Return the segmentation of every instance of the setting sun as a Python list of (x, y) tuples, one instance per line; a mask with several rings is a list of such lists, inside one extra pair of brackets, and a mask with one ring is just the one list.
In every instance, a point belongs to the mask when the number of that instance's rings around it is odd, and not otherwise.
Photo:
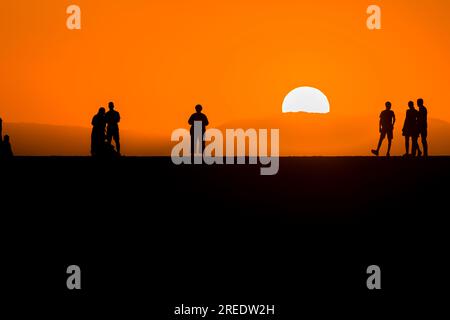
[(307, 87), (300, 87), (291, 91), (284, 99), (282, 108), (284, 113), (297, 112), (316, 113), (325, 114), (330, 112), (330, 107), (329, 102), (326, 96), (319, 90), (315, 88)]

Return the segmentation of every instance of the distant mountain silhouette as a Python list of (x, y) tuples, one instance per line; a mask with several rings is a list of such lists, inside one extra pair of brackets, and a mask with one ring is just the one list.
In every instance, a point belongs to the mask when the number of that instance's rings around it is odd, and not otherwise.
[[(11, 136), (13, 148), (16, 155), (54, 156), (90, 156), (91, 128), (68, 126), (60, 126), (40, 124), (20, 123), (4, 123), (4, 132)], [(170, 137), (166, 139), (161, 137), (149, 137), (145, 135), (131, 131), (123, 130), (122, 137), (124, 143), (122, 151), (124, 155), (135, 156), (139, 155), (150, 156), (171, 154)]]
[[(355, 156), (369, 156), (371, 148), (375, 147), (379, 137), (378, 128), (378, 114), (372, 118), (366, 117), (353, 118), (329, 114), (323, 115), (295, 113), (278, 115), (268, 118), (243, 120), (217, 125), (217, 120), (213, 119), (210, 127), (224, 130), (228, 128), (262, 128), (280, 128), (280, 153), (284, 156), (330, 156), (334, 155)], [(57, 155), (66, 156), (86, 156), (90, 154), (90, 140), (91, 128), (20, 123), (4, 123), (4, 133), (10, 135), (15, 154), (45, 156)], [(131, 156), (169, 156), (174, 143), (170, 142), (170, 133), (166, 136), (155, 136), (142, 134), (131, 131), (123, 130), (122, 134), (123, 146), (123, 154)], [(429, 119), (429, 138), (431, 155), (450, 155), (450, 123), (435, 119)], [(398, 121), (395, 127), (392, 155), (400, 155), (404, 153), (404, 141), (401, 135), (401, 125), (404, 114), (397, 112)], [(382, 156), (385, 151), (385, 146), (381, 151)]]
[[(371, 148), (376, 147), (379, 138), (378, 125), (379, 121), (378, 114), (373, 117), (347, 117), (342, 115), (324, 114), (291, 113), (278, 115), (264, 119), (242, 120), (224, 124), (219, 129), (232, 128), (280, 128), (280, 155), (285, 156), (369, 156)], [(450, 123), (435, 119), (429, 119), (429, 139), (431, 155), (450, 155)], [(404, 153), (404, 140), (401, 133), (404, 112), (397, 112), (397, 123), (394, 130), (394, 137), (391, 155), (400, 155)], [(387, 146), (383, 146), (380, 154), (384, 155)]]

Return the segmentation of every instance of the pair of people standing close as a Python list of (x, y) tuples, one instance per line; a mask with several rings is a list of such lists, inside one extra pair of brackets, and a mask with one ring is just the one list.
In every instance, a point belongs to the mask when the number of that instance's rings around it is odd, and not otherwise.
[[(403, 127), (402, 133), (405, 138), (405, 146), (406, 152), (404, 155), (405, 157), (412, 156), (421, 156), (428, 157), (428, 144), (427, 140), (428, 132), (428, 126), (427, 119), (428, 113), (427, 109), (424, 105), (423, 99), (418, 99), (417, 103), (419, 110), (415, 109), (413, 100), (409, 102)], [(379, 125), (380, 137), (377, 149), (371, 150), (374, 155), (378, 156), (380, 149), (385, 138), (387, 137), (388, 141), (388, 150), (386, 156), (389, 157), (392, 143), (394, 126), (396, 121), (395, 114), (391, 109), (393, 105), (389, 102), (386, 102), (386, 109), (381, 112)], [(420, 149), (418, 141), (420, 135), (423, 148), (423, 154)], [(410, 141), (411, 143), (411, 154), (410, 151)]]
[[(92, 122), (93, 127), (91, 137), (91, 152), (92, 156), (109, 156), (120, 155), (120, 139), (119, 130), (120, 114), (115, 109), (114, 102), (109, 102), (109, 111), (106, 112), (105, 108), (101, 107), (96, 115), (93, 117)], [(116, 148), (112, 146), (112, 140), (114, 140)]]
[(0, 120), (0, 159), (6, 159), (11, 158), (13, 157), (13, 153), (12, 148), (10, 141), (10, 137), (7, 135), (3, 136), (3, 126), (2, 128), (3, 123), (1, 117)]

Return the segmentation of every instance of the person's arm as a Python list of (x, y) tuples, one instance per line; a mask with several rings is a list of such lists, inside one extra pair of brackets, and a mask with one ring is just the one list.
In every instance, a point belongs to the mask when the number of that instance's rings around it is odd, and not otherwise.
[(394, 114), (393, 112), (393, 121), (392, 125), (394, 126), (396, 122), (395, 112)]
[(382, 128), (382, 114), (381, 112), (379, 119), (379, 131), (381, 134)]
[(205, 126), (204, 124), (205, 127), (209, 125), (209, 121), (206, 115), (205, 116)]
[(121, 113), (117, 112), (117, 123), (119, 123), (121, 119), (120, 114)]
[(193, 120), (193, 116), (191, 115), (188, 121), (188, 124), (192, 126), (194, 121)]

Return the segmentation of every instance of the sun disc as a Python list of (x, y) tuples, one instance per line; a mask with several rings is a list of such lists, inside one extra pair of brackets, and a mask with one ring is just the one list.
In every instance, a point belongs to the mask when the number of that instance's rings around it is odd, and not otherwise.
[(291, 91), (285, 98), (283, 102), (282, 109), (283, 113), (301, 112), (312, 113), (326, 114), (330, 112), (330, 105), (326, 95), (319, 90), (315, 88), (311, 87), (300, 87)]

